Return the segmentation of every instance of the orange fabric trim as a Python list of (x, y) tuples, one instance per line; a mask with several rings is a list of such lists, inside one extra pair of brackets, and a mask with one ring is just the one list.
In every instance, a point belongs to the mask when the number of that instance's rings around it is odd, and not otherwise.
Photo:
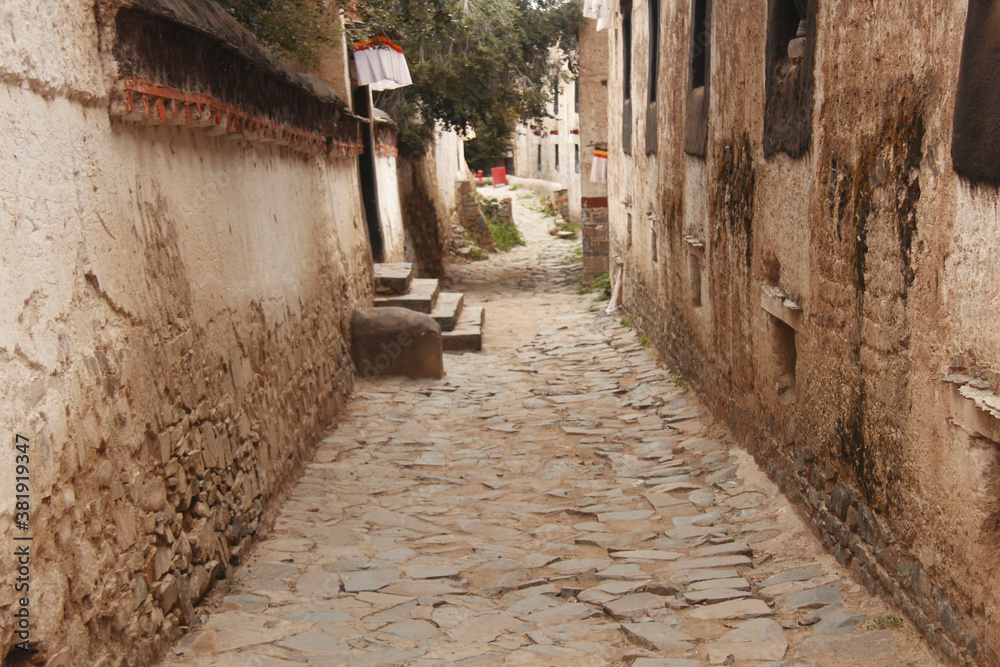
[(402, 47), (383, 36), (376, 36), (366, 41), (354, 43), (354, 51), (358, 51), (376, 48), (389, 48), (401, 54), (403, 53)]
[(137, 95), (140, 100), (142, 116), (147, 120), (157, 119), (162, 125), (174, 120), (181, 124), (189, 124), (194, 120), (208, 120), (218, 127), (224, 127), (226, 135), (238, 133), (245, 139), (280, 142), (310, 152), (327, 153), (332, 149), (343, 155), (353, 157), (363, 153), (363, 144), (333, 140), (329, 143), (325, 136), (271, 121), (218, 101), (209, 95), (179, 90), (133, 77), (125, 77), (123, 81), (125, 86), (125, 113), (132, 114), (136, 112)]

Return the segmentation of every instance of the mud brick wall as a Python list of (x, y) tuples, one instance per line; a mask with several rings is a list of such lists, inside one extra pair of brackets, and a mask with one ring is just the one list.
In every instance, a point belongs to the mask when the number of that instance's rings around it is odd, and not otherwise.
[(1000, 665), (995, 651), (983, 643), (977, 628), (948, 601), (951, 595), (900, 541), (892, 529), (863, 499), (853, 486), (839, 479), (836, 469), (807, 448), (788, 451), (737, 402), (711, 390), (723, 375), (721, 370), (705, 362), (705, 356), (687, 322), (678, 312), (663, 304), (645, 284), (632, 273), (625, 273), (626, 311), (633, 317), (636, 327), (649, 337), (658, 350), (664, 351), (671, 366), (680, 370), (698, 391), (709, 400), (714, 413), (726, 420), (772, 478), (822, 537), (825, 546), (867, 588), (896, 604), (936, 648), (957, 663)]
[[(990, 70), (973, 54), (995, 37), (980, 19), (995, 2), (948, 0), (931, 13), (914, 5), (830, 7), (822, 3), (764, 0), (741, 3), (677, 3), (660, 7), (664, 26), (658, 46), (649, 42), (646, 0), (632, 2), (632, 100), (647, 96), (649, 48), (659, 48), (659, 99), (654, 120), (641, 108), (624, 117), (622, 15), (611, 32), (609, 91), (609, 197), (610, 255), (625, 264), (625, 309), (668, 361), (683, 372), (820, 530), (831, 549), (869, 587), (893, 599), (946, 655), (966, 664), (998, 665), (1000, 631), (1000, 413), (994, 369), (1000, 368), (1000, 340), (994, 310), (1000, 295), (1000, 267), (989, 252), (1000, 240), (997, 185), (986, 170), (972, 171), (963, 150), (978, 128), (998, 126), (993, 104), (968, 105), (957, 115), (961, 92), (989, 95)], [(692, 49), (707, 49), (707, 140), (703, 156), (686, 153)], [(711, 41), (695, 45), (692, 6), (709, 6)], [(623, 136), (643, 137), (651, 126), (657, 128), (656, 152), (624, 151)]]
[[(348, 337), (351, 310), (371, 303), (371, 276), (355, 159), (333, 147), (349, 144), (356, 128), (339, 125), (337, 96), (303, 89), (279, 114), (268, 116), (268, 87), (256, 85), (271, 76), (278, 92), (295, 83), (268, 65), (203, 73), (212, 61), (183, 62), (185, 76), (156, 82), (155, 51), (144, 52), (129, 72), (180, 93), (210, 95), (245, 126), (193, 128), (187, 116), (160, 117), (155, 96), (147, 117), (141, 103), (126, 120), (123, 81), (114, 49), (131, 36), (120, 31), (135, 19), (164, 38), (185, 34), (184, 48), (207, 53), (219, 47), (212, 29), (191, 34), (162, 16), (128, 8), (130, 21), (116, 21), (119, 5), (76, 1), (55, 4), (4, 3), (0, 20), (14, 30), (0, 48), (1, 130), (8, 148), (0, 157), (2, 207), (13, 222), (0, 232), (6, 287), (2, 296), (0, 411), (0, 533), (33, 535), (30, 583), (30, 651), (59, 664), (149, 665), (183, 626), (195, 622), (194, 607), (215, 580), (226, 575), (252, 542), (270, 507), (332, 420), (354, 380)], [(31, 439), (31, 510), (28, 531), (16, 530), (7, 480), (13, 480), (14, 433)], [(0, 657), (18, 658), (11, 620), (16, 607), (11, 560), (0, 562)], [(287, 134), (265, 136), (264, 120), (287, 129)], [(213, 85), (198, 90), (202, 73)]]

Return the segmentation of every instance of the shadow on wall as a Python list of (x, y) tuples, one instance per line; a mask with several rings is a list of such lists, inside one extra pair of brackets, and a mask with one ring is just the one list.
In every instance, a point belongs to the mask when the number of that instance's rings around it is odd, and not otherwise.
[(448, 245), (442, 229), (443, 222), (440, 218), (431, 193), (436, 192), (436, 177), (433, 162), (425, 152), (405, 156), (401, 154), (397, 162), (400, 201), (402, 206), (404, 230), (419, 277), (440, 278), (444, 276), (444, 260)]

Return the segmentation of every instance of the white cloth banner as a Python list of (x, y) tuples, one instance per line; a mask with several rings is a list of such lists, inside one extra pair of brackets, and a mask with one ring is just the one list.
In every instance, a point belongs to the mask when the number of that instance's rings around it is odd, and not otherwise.
[(611, 3), (615, 0), (584, 0), (583, 16), (597, 20), (597, 30), (601, 31), (606, 29), (610, 26), (612, 13)]
[(590, 176), (590, 181), (593, 183), (605, 183), (607, 180), (607, 157), (598, 157), (595, 155), (592, 166)]
[(359, 85), (369, 85), (372, 90), (389, 90), (413, 84), (404, 54), (389, 48), (376, 47), (362, 49), (354, 52), (354, 57), (357, 70)]

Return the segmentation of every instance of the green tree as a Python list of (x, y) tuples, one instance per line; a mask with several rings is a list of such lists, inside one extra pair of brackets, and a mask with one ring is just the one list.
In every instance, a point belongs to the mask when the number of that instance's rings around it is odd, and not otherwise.
[[(560, 68), (553, 67), (552, 55), (557, 48), (570, 60), (570, 69), (576, 71), (576, 34), (582, 18), (581, 0), (343, 0), (342, 5), (348, 18), (348, 39), (352, 42), (383, 34), (404, 46), (414, 84), (407, 88), (376, 93), (376, 105), (389, 113), (400, 126), (400, 149), (421, 152), (431, 139), (436, 121), (451, 129), (474, 128), (477, 137), (466, 145), (470, 166), (487, 169), (509, 148), (517, 125), (543, 119)], [(264, 43), (308, 66), (316, 63), (320, 49), (338, 36), (331, 13), (339, 9), (335, 0), (216, 0)]]
[(319, 51), (324, 45), (333, 43), (338, 34), (336, 24), (329, 13), (337, 9), (325, 0), (216, 0), (219, 4), (257, 37), (280, 54), (291, 56), (304, 65), (315, 65)]
[(411, 87), (376, 94), (376, 105), (388, 112), (401, 126), (400, 144), (403, 151), (420, 151), (429, 142), (435, 121), (451, 129), (474, 128), (477, 137), (466, 145), (471, 167), (488, 167), (507, 150), (518, 124), (543, 119), (559, 70), (551, 61), (555, 48), (568, 56), (571, 70), (575, 70), (576, 35), (582, 16), (580, 0), (358, 0), (352, 8), (360, 20), (349, 26), (349, 34), (358, 40), (382, 33), (403, 45), (414, 83)]

